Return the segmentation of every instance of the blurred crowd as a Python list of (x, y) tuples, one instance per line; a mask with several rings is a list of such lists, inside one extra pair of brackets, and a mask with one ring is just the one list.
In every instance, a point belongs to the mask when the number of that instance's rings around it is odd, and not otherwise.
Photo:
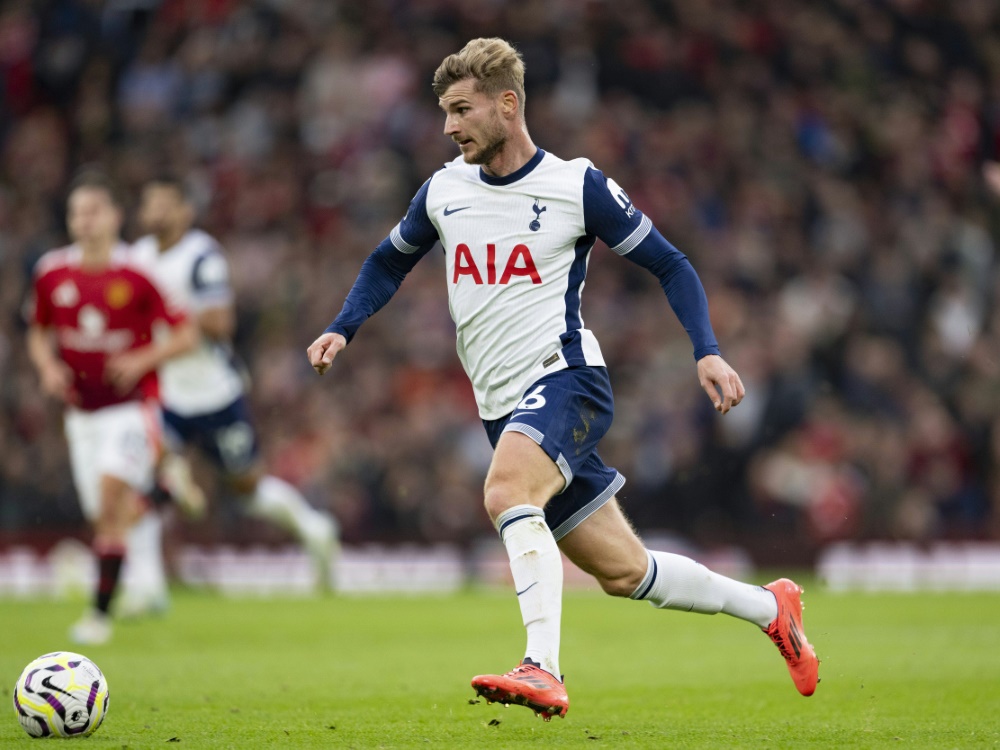
[[(304, 349), (335, 316), (363, 259), (402, 216), (415, 189), (456, 152), (429, 84), (439, 60), (476, 36), (504, 36), (521, 50), (527, 63), (527, 122), (535, 143), (565, 159), (584, 156), (620, 184), (667, 238), (689, 256), (706, 286), (723, 354), (741, 374), (749, 394), (739, 408), (720, 419), (697, 385), (690, 344), (652, 276), (597, 244), (583, 297), (583, 317), (603, 345), (617, 399), (615, 423), (600, 452), (629, 479), (620, 497), (640, 529), (671, 529), (704, 544), (733, 541), (814, 548), (833, 538), (1000, 538), (1000, 192), (991, 164), (1000, 149), (1000, 6), (990, 0), (270, 0), (12, 0), (0, 9), (0, 530), (64, 528), (79, 522), (56, 405), (44, 401), (25, 354), (23, 308), (33, 264), (44, 250), (65, 243), (63, 192), (81, 163), (104, 164), (134, 198), (144, 181), (165, 170), (188, 178), (202, 209), (200, 225), (222, 241), (232, 267), (239, 308), (238, 348), (254, 378), (253, 403), (267, 458), (274, 470), (339, 516), (347, 540), (462, 541), (491, 530), (480, 496), (490, 452), (457, 356), (439, 255), (429, 254), (323, 379), (310, 370)], [(235, 532), (222, 501), (207, 527), (223, 537)]]

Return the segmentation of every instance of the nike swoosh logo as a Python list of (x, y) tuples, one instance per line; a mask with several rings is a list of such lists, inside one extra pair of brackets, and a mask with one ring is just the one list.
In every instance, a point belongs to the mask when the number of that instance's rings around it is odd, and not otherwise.
[(519, 596), (525, 593), (538, 584), (538, 580), (521, 591), (517, 591), (515, 595)]
[(449, 216), (457, 212), (465, 210), (472, 207), (471, 206), (461, 207), (454, 209), (449, 210), (447, 205), (443, 212), (444, 216)]

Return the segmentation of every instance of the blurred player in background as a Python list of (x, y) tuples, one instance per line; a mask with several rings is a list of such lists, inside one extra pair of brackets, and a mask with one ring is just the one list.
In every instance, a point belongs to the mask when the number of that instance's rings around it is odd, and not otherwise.
[[(247, 384), (244, 369), (238, 365), (231, 344), (236, 317), (227, 261), (215, 239), (193, 225), (197, 213), (183, 182), (167, 177), (150, 182), (142, 191), (139, 220), (147, 235), (136, 241), (131, 251), (136, 261), (147, 267), (173, 301), (196, 319), (202, 338), (197, 349), (164, 364), (159, 373), (167, 439), (161, 482), (182, 502), (200, 501), (185, 458), (180, 454), (186, 444), (200, 449), (223, 474), (234, 491), (244, 498), (248, 513), (274, 523), (291, 532), (312, 556), (320, 586), (332, 587), (338, 542), (338, 526), (330, 514), (313, 508), (296, 488), (282, 479), (265, 473), (258, 456), (258, 444), (246, 397)], [(158, 556), (148, 563), (162, 565), (162, 546), (142, 545), (145, 554)]]
[[(65, 427), (74, 481), (85, 517), (94, 527), (93, 548), (98, 560), (99, 573), (93, 608), (71, 629), (71, 639), (80, 644), (104, 644), (111, 636), (109, 610), (121, 573), (129, 530), (140, 517), (150, 514), (142, 497), (152, 489), (162, 430), (156, 369), (168, 359), (197, 346), (197, 327), (161, 295), (153, 281), (131, 261), (127, 247), (120, 239), (123, 214), (111, 182), (100, 172), (86, 171), (75, 180), (69, 193), (67, 222), (73, 245), (46, 253), (36, 264), (33, 292), (34, 312), (28, 335), (28, 350), (45, 392), (66, 404)], [(167, 323), (169, 334), (153, 338), (153, 327), (158, 320)]]
[[(580, 301), (590, 251), (599, 237), (616, 253), (652, 271), (692, 341), (699, 381), (718, 412), (725, 414), (745, 396), (739, 376), (719, 355), (701, 282), (686, 257), (665, 240), (619, 186), (583, 158), (566, 162), (534, 146), (524, 120), (524, 66), (519, 54), (503, 39), (477, 39), (441, 63), (432, 86), (445, 113), (445, 131), (462, 153), (423, 184), (402, 220), (366, 260), (339, 316), (308, 349), (309, 362), (322, 375), (365, 320), (387, 303), (413, 266), (439, 241), (444, 248), (449, 302), (457, 330), (459, 356), (473, 385), (480, 413), (495, 451), (485, 484), (485, 505), (507, 550), (527, 638), (525, 658), (508, 674), (475, 676), (472, 687), (488, 700), (526, 705), (545, 718), (566, 713), (569, 703), (559, 667), (563, 551), (578, 567), (595, 576), (608, 594), (650, 601), (656, 607), (736, 616), (762, 628), (779, 648), (799, 692), (810, 696), (816, 687), (818, 661), (801, 628), (801, 588), (786, 578), (761, 587), (730, 580), (683, 556), (645, 549), (614, 498), (625, 478), (601, 461), (596, 446), (611, 424), (613, 403), (607, 371), (596, 337), (582, 324)], [(664, 647), (648, 644), (655, 654)]]

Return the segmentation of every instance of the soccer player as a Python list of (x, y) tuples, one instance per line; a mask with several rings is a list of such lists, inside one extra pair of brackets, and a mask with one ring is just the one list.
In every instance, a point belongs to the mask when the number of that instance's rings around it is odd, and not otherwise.
[[(74, 481), (85, 517), (94, 527), (93, 548), (98, 560), (99, 573), (93, 609), (72, 627), (70, 637), (79, 644), (102, 644), (112, 636), (108, 611), (120, 578), (128, 531), (145, 510), (141, 496), (151, 491), (162, 429), (156, 370), (164, 361), (195, 347), (198, 339), (197, 328), (184, 314), (167, 303), (152, 280), (129, 260), (127, 246), (119, 239), (123, 215), (111, 182), (101, 172), (85, 171), (72, 183), (68, 201), (68, 228), (74, 244), (47, 252), (37, 263), (34, 279), (34, 312), (28, 335), (28, 350), (45, 392), (66, 404), (65, 426)], [(153, 323), (163, 320), (168, 326), (168, 335), (153, 338)]]
[[(227, 261), (218, 243), (204, 231), (193, 227), (196, 211), (183, 182), (165, 176), (148, 183), (142, 191), (139, 219), (147, 234), (132, 246), (133, 259), (147, 267), (172, 300), (193, 315), (200, 329), (201, 343), (195, 350), (166, 362), (160, 369), (161, 391), (167, 435), (165, 465), (174, 481), (164, 483), (186, 493), (197, 492), (180, 452), (185, 444), (199, 448), (222, 473), (236, 493), (243, 497), (248, 512), (287, 529), (300, 541), (312, 557), (320, 585), (332, 586), (339, 528), (330, 514), (313, 508), (294, 486), (275, 476), (266, 474), (258, 455), (258, 444), (246, 397), (246, 378), (234, 355), (231, 344), (236, 317)], [(141, 545), (148, 555), (155, 548), (158, 560), (148, 562), (162, 566), (162, 547)]]
[(805, 696), (814, 693), (819, 663), (802, 630), (800, 587), (785, 578), (760, 587), (728, 579), (683, 556), (646, 549), (614, 498), (625, 478), (602, 462), (595, 448), (612, 423), (613, 403), (607, 370), (596, 338), (582, 323), (581, 296), (589, 255), (597, 237), (617, 254), (648, 269), (658, 278), (670, 304), (692, 341), (699, 382), (721, 415), (740, 403), (745, 391), (738, 375), (722, 358), (710, 324), (705, 292), (689, 261), (659, 233), (619, 186), (585, 159), (565, 161), (534, 146), (524, 120), (524, 65), (517, 51), (502, 39), (476, 39), (440, 63), (432, 87), (445, 114), (444, 133), (456, 143), (462, 155), (431, 176), (418, 191), (403, 219), (366, 259), (339, 315), (306, 351), (312, 366), (322, 375), (368, 317), (385, 305), (414, 266), (439, 240), (444, 250), (449, 303), (456, 326), (458, 354), (471, 381), (484, 425), (495, 450), (485, 483), (485, 506), (506, 548), (528, 641), (522, 662), (504, 675), (479, 675), (471, 681), (477, 693), (489, 700), (528, 706), (545, 719), (568, 712), (568, 699), (559, 666), (562, 572), (560, 550), (579, 567), (594, 576), (607, 594), (647, 601), (657, 607), (704, 613), (723, 612), (760, 626), (780, 649), (797, 689)]

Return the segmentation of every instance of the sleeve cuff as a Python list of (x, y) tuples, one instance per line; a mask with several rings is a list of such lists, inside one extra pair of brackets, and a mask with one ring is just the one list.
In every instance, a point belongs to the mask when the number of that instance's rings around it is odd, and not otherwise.
[(695, 350), (694, 355), (694, 359), (697, 361), (709, 355), (721, 355), (719, 345), (712, 345), (710, 346), (706, 346)]

